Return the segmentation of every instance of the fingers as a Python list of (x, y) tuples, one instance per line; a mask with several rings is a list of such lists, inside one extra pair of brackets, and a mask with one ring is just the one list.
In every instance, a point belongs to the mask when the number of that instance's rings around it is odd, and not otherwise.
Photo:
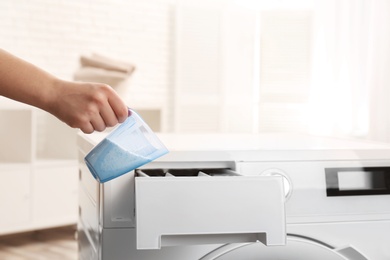
[(130, 114), (130, 113), (127, 107), (123, 101), (115, 93), (109, 97), (108, 102), (119, 123), (121, 123), (125, 121)]
[(111, 109), (104, 108), (104, 112), (101, 114), (98, 113), (93, 116), (94, 117), (90, 119), (90, 121), (84, 124), (79, 128), (85, 133), (91, 133), (95, 131), (101, 132), (105, 130), (107, 127), (111, 127), (117, 125), (118, 121), (115, 115), (112, 111)]
[(89, 123), (83, 124), (85, 125), (80, 126), (80, 130), (84, 133), (89, 134), (93, 133), (95, 129), (92, 124), (88, 122)]
[(129, 114), (127, 106), (114, 90), (108, 85), (97, 83), (72, 83), (74, 82), (61, 81), (61, 84), (58, 89), (58, 93), (61, 93), (61, 98), (57, 100), (57, 104), (51, 107), (50, 112), (68, 125), (73, 128), (78, 128), (85, 133), (89, 134), (95, 131), (103, 131), (108, 127), (114, 126), (125, 121), (130, 114)]
[(100, 132), (105, 130), (107, 126), (104, 120), (101, 115), (97, 114), (99, 115), (96, 115), (92, 120), (91, 118), (91, 122), (90, 122), (94, 129), (96, 131)]
[(108, 102), (107, 103), (100, 111), (100, 116), (104, 122), (105, 126), (110, 127), (112, 127), (119, 123), (119, 120), (116, 115), (114, 111)]
[(100, 131), (98, 132), (104, 131), (107, 127), (111, 127), (116, 125), (116, 124), (124, 122), (129, 115), (128, 108), (122, 100), (112, 88), (104, 84), (101, 89), (105, 94), (103, 100), (101, 98), (96, 104), (98, 113), (93, 114), (92, 118), (90, 120), (90, 125), (93, 127), (94, 131)]

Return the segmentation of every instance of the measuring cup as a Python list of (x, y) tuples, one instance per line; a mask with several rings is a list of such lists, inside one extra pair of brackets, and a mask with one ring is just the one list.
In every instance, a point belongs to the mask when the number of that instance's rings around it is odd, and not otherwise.
[(169, 153), (167, 149), (153, 132), (150, 128), (134, 110), (129, 109), (131, 114), (124, 122), (115, 129), (104, 139), (99, 143), (88, 153), (84, 159), (91, 173), (99, 182), (103, 183), (120, 176), (154, 160), (164, 154)]

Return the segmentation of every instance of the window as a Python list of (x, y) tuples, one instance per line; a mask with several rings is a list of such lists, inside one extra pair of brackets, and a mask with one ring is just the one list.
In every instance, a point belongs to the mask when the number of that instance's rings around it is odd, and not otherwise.
[(255, 11), (244, 8), (214, 8), (187, 6), (179, 6), (177, 9), (175, 35), (175, 70), (176, 74), (174, 116), (175, 114), (175, 131), (180, 132), (239, 132), (284, 131), (288, 130), (305, 131), (304, 115), (309, 93), (310, 59), (310, 35), (311, 13), (302, 11)]

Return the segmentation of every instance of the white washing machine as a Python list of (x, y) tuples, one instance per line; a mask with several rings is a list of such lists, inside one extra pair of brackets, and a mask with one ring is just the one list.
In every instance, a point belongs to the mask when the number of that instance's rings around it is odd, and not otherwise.
[(116, 260), (291, 260), (390, 260), (390, 146), (378, 143), (299, 135), (266, 134), (254, 135), (158, 135), (171, 152), (166, 156), (104, 184), (99, 184), (88, 171), (83, 158), (105, 135), (101, 134), (86, 135), (80, 134), (78, 138), (80, 162), (80, 215), (78, 227), (79, 259)]

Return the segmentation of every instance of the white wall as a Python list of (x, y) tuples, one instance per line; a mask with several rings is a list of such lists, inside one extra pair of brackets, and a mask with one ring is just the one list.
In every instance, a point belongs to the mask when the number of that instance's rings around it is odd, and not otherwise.
[[(79, 66), (78, 61), (80, 54), (87, 54), (94, 51), (136, 64), (137, 69), (120, 93), (130, 107), (137, 108), (161, 108), (163, 120), (162, 130), (166, 131), (181, 130), (178, 121), (189, 125), (182, 129), (211, 130), (226, 132), (257, 131), (260, 122), (264, 122), (267, 118), (258, 111), (247, 112), (247, 107), (244, 113), (242, 104), (248, 106), (264, 101), (264, 93), (258, 93), (254, 90), (256, 86), (256, 50), (259, 44), (253, 37), (256, 29), (252, 20), (257, 11), (279, 8), (296, 9), (311, 9), (310, 3), (319, 2), (327, 3), (331, 1), (303, 0), (290, 1), (242, 0), (70, 0), (10, 0), (0, 2), (0, 47), (32, 62), (50, 72), (64, 79), (71, 79)], [(181, 99), (183, 105), (195, 105), (189, 109), (180, 108), (180, 94), (178, 80), (178, 67), (182, 67), (179, 63), (181, 57), (189, 64), (188, 69), (195, 74), (201, 69), (206, 70), (210, 64), (197, 63), (185, 56), (180, 56), (178, 51), (186, 46), (178, 47), (176, 31), (181, 26), (175, 22), (176, 15), (174, 11), (178, 4), (200, 6), (223, 10), (220, 14), (220, 30), (221, 55), (218, 70), (221, 75), (216, 97), (219, 102), (210, 101), (214, 108), (203, 106), (201, 102), (209, 101), (210, 95), (199, 99), (197, 95), (190, 95), (191, 102)], [(358, 136), (365, 136), (366, 128), (370, 127), (370, 138), (389, 141), (388, 102), (379, 98), (387, 98), (385, 94), (388, 79), (384, 76), (388, 70), (387, 56), (382, 54), (388, 52), (388, 39), (388, 25), (386, 28), (389, 6), (388, 1), (384, 0), (371, 2), (367, 0), (359, 2), (365, 11), (365, 4), (377, 4), (370, 8), (378, 9), (377, 13), (366, 13), (357, 17), (369, 21), (369, 25), (378, 31), (367, 31), (374, 37), (365, 44), (373, 49), (370, 62), (380, 67), (372, 66), (372, 72), (366, 71), (373, 78), (376, 91), (370, 97), (371, 104), (370, 117), (370, 126), (364, 122), (364, 133)], [(315, 117), (331, 127), (329, 133), (334, 132), (335, 117), (326, 106), (317, 105), (332, 122), (328, 124), (323, 117), (315, 113)], [(325, 24), (330, 25), (341, 21), (331, 16), (325, 9), (323, 14), (326, 19)], [(200, 84), (194, 84), (194, 91), (199, 91), (207, 79), (199, 76)], [(193, 43), (197, 36), (193, 34), (185, 39), (191, 48)], [(350, 27), (344, 26), (341, 35), (351, 35)], [(253, 96), (248, 89), (246, 97), (242, 88), (252, 88)], [(201, 116), (210, 112), (216, 116), (205, 118)], [(270, 122), (276, 118), (273, 114), (267, 112)], [(354, 109), (350, 109), (355, 117), (361, 121)], [(215, 122), (214, 117), (217, 121), (214, 128), (210, 126), (210, 121)], [(320, 88), (327, 91), (332, 83)], [(362, 39), (367, 39), (366, 34), (359, 34)], [(334, 70), (338, 67), (331, 64), (329, 69)], [(364, 82), (353, 76), (354, 82)], [(343, 36), (339, 43), (334, 40), (333, 44), (342, 44)], [(353, 6), (357, 1), (346, 1)], [(338, 109), (333, 109), (337, 115), (341, 114)], [(355, 135), (352, 128), (347, 134)], [(341, 18), (346, 16), (338, 9)], [(315, 120), (305, 119), (315, 125)], [(331, 7), (331, 15), (337, 9)], [(326, 103), (329, 99), (319, 97)], [(198, 109), (204, 109), (204, 114), (200, 113)], [(330, 33), (335, 35), (334, 26)], [(205, 93), (211, 89), (204, 87)], [(245, 120), (238, 123), (237, 118)], [(355, 102), (360, 109), (361, 103)], [(336, 96), (340, 96), (336, 87)], [(195, 116), (202, 117), (199, 121)], [(341, 122), (347, 122), (342, 117)], [(343, 71), (339, 75), (346, 75)], [(315, 110), (305, 109), (309, 112)]]
[(122, 95), (130, 107), (164, 107), (170, 90), (171, 80), (171, 38), (172, 24), (171, 15), (173, 0), (49, 0), (15, 0), (13, 1), (0, 1), (0, 47), (41, 67), (51, 73), (64, 79), (72, 79), (74, 71), (78, 68), (80, 54), (88, 54), (92, 52), (96, 52), (133, 63), (137, 66), (137, 70), (126, 84), (127, 93)]

